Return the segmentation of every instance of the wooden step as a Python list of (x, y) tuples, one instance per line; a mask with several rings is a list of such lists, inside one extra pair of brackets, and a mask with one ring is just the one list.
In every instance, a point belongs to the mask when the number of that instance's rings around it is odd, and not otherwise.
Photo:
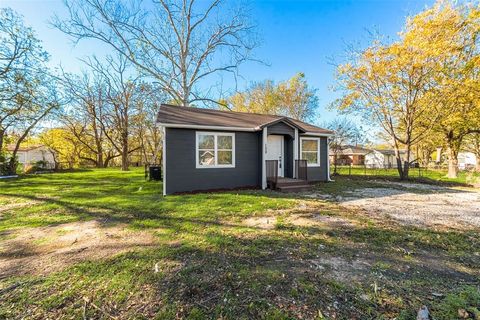
[(295, 186), (304, 185), (308, 185), (308, 182), (305, 180), (296, 179), (286, 178), (279, 178), (276, 185), (278, 189), (279, 188), (282, 187)]
[(294, 185), (284, 186), (277, 186), (278, 191), (283, 192), (300, 192), (307, 191), (311, 190), (311, 185), (307, 184), (303, 183), (305, 184)]

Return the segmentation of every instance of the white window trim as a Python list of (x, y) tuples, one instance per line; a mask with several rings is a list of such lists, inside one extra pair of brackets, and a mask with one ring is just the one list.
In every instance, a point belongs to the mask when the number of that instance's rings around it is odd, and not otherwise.
[[(235, 133), (223, 132), (216, 132), (196, 131), (195, 149), (196, 155), (195, 154), (196, 168), (199, 169), (203, 169), (224, 168), (235, 168)], [(215, 165), (199, 165), (199, 151), (198, 144), (200, 135), (214, 135), (214, 147)], [(218, 136), (232, 136), (232, 164), (218, 164), (218, 147), (217, 142)], [(220, 150), (221, 151), (224, 149)]]
[(320, 138), (308, 137), (301, 137), (300, 140), (300, 151), (299, 158), (303, 160), (302, 156), (303, 152), (302, 143), (304, 140), (310, 140), (317, 141), (317, 163), (308, 163), (307, 161), (307, 167), (320, 167), (321, 162), (320, 157)]

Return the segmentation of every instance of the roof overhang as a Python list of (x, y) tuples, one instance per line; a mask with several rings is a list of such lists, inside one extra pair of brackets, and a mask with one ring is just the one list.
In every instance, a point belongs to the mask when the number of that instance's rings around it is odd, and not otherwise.
[[(208, 130), (227, 131), (255, 132), (260, 131), (264, 128), (262, 127), (249, 128), (245, 127), (236, 127), (214, 126), (195, 125), (185, 124), (176, 124), (164, 123), (158, 122), (157, 125), (163, 127), (167, 128), (188, 129)], [(328, 137), (334, 136), (334, 134), (309, 132), (305, 132), (300, 135), (305, 136)]]
[(332, 137), (336, 134), (332, 133), (320, 133), (310, 132), (306, 132), (301, 135), (303, 136), (310, 136), (327, 137)]
[(162, 127), (168, 128), (189, 129), (210, 130), (236, 131), (253, 132), (259, 131), (262, 129), (260, 128), (256, 128), (236, 127), (214, 126), (197, 125), (183, 124), (174, 124), (157, 122), (158, 125)]

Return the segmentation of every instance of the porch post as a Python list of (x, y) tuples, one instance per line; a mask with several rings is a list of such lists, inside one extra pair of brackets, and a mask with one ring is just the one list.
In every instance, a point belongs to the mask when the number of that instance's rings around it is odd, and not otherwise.
[(295, 168), (296, 160), (300, 159), (299, 158), (298, 151), (299, 142), (298, 137), (299, 137), (298, 132), (298, 128), (294, 128), (295, 132), (293, 151), (293, 172), (293, 178), (297, 178), (296, 175)]
[(267, 151), (266, 149), (267, 139), (267, 127), (264, 127), (262, 131), (262, 154), (261, 158), (262, 164), (262, 188), (264, 191), (267, 187), (266, 174), (266, 168), (265, 155)]

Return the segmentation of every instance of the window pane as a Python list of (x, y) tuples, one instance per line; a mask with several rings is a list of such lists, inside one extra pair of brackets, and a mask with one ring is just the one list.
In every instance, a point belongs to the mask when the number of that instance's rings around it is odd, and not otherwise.
[(233, 163), (232, 151), (217, 151), (218, 155), (218, 164), (220, 165), (224, 165), (228, 164), (229, 165)]
[(203, 134), (198, 136), (198, 148), (201, 149), (214, 149), (214, 136), (212, 135), (203, 135)]
[(232, 136), (223, 136), (219, 135), (218, 138), (218, 144), (217, 149), (232, 149)]
[(302, 151), (315, 151), (319, 150), (317, 149), (318, 145), (318, 141), (316, 140), (302, 140)]
[(214, 150), (207, 150), (205, 151), (199, 151), (199, 165), (208, 166), (216, 165), (215, 164)]
[(317, 164), (318, 162), (318, 156), (317, 152), (302, 152), (302, 158), (303, 160), (307, 160), (307, 163), (312, 164)]

